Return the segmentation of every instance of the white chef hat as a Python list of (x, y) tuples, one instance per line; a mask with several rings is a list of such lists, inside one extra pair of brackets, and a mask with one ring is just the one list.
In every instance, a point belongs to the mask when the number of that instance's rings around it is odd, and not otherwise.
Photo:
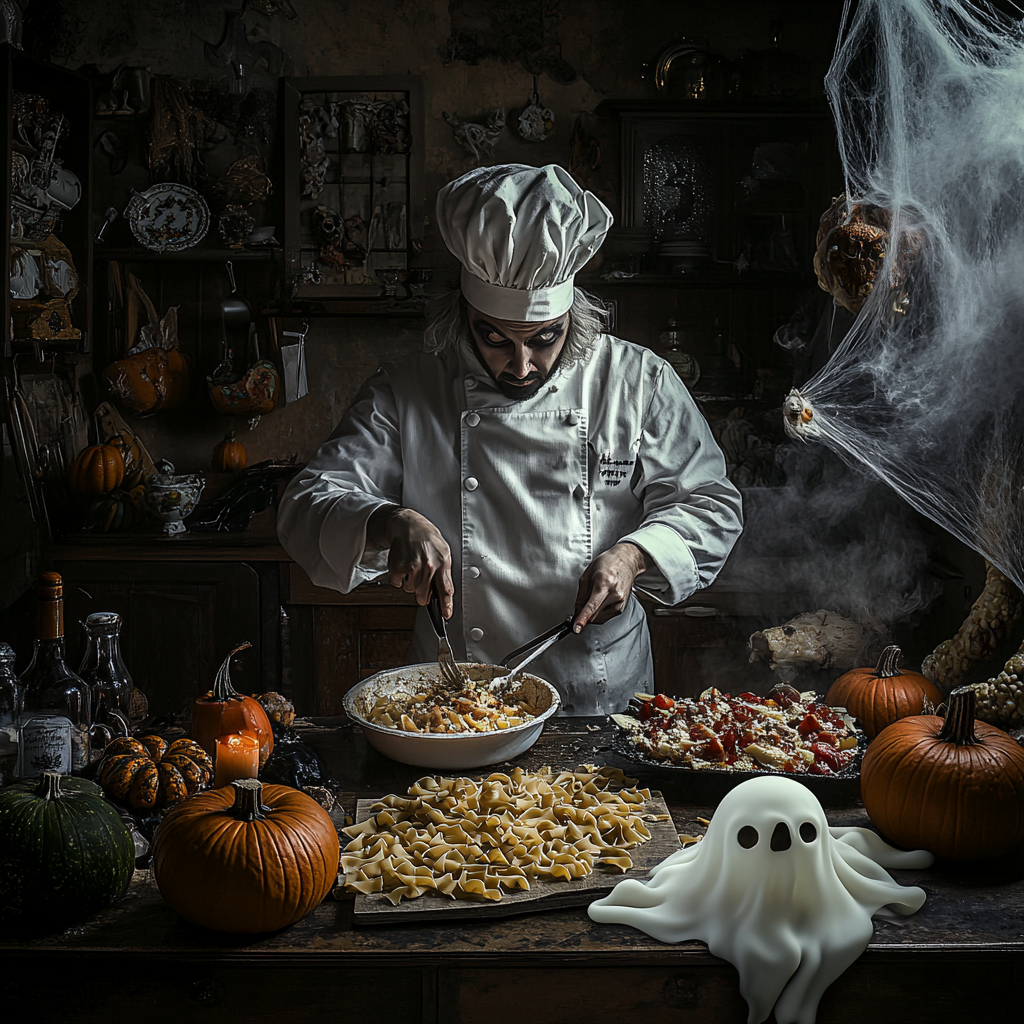
[(468, 303), (482, 312), (500, 319), (519, 321), (541, 321), (560, 316), (572, 306), (574, 276), (599, 249), (613, 222), (612, 213), (595, 195), (582, 189), (563, 168), (553, 164), (542, 167), (512, 164), (476, 168), (440, 189), (437, 201), (437, 221), (448, 249), (462, 262), (461, 289)]

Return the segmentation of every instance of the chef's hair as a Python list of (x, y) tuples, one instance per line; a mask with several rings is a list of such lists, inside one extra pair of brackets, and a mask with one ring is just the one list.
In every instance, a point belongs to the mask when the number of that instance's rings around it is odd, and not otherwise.
[[(471, 341), (465, 301), (461, 290), (457, 289), (437, 299), (424, 333), (424, 347), (427, 352), (440, 355), (455, 351), (461, 341)], [(575, 288), (573, 303), (569, 311), (569, 324), (562, 359), (567, 364), (587, 359), (597, 339), (605, 330), (608, 311), (580, 288)]]

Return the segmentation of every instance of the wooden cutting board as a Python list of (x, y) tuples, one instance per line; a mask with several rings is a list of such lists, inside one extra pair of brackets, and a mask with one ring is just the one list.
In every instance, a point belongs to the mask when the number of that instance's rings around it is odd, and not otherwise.
[[(363, 924), (391, 925), (405, 921), (412, 923), (427, 920), (496, 918), (544, 910), (588, 905), (605, 894), (625, 877), (645, 877), (650, 868), (681, 848), (675, 826), (670, 817), (665, 821), (645, 821), (652, 838), (629, 852), (634, 866), (625, 874), (597, 866), (589, 876), (567, 882), (532, 880), (530, 891), (517, 890), (503, 895), (500, 901), (452, 899), (430, 892), (412, 900), (404, 900), (395, 907), (381, 894), (355, 894), (354, 921)], [(670, 815), (661, 792), (652, 792), (650, 801), (645, 804), (643, 814)], [(372, 816), (371, 807), (375, 801), (361, 800), (357, 803), (356, 821), (361, 822)]]

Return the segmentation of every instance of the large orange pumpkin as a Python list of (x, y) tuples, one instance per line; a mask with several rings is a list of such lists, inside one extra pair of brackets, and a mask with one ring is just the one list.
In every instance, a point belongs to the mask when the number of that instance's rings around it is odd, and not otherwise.
[(999, 857), (1024, 840), (1024, 750), (1002, 730), (975, 720), (976, 694), (964, 686), (951, 692), (945, 720), (932, 714), (905, 718), (884, 729), (867, 748), (861, 767), (861, 795), (868, 814), (886, 837), (907, 849), (927, 849), (940, 858), (962, 861)]
[(125, 465), (119, 447), (109, 444), (98, 444), (84, 448), (74, 459), (69, 469), (69, 482), (72, 489), (79, 494), (88, 495), (107, 493), (120, 486), (125, 476)]
[(229, 653), (217, 672), (213, 689), (194, 701), (192, 713), (192, 727), (193, 737), (212, 759), (216, 757), (216, 740), (218, 736), (250, 730), (256, 734), (260, 742), (260, 768), (264, 765), (272, 752), (274, 745), (272, 727), (265, 711), (258, 701), (252, 697), (238, 693), (230, 682), (230, 660), (237, 653), (251, 647), (250, 642), (244, 642)]
[(291, 787), (261, 784), (257, 779), (244, 779), (222, 788), (199, 795), (170, 810), (158, 827), (153, 843), (153, 871), (162, 895), (170, 907), (191, 923), (224, 932), (257, 933), (272, 931), (294, 923), (316, 907), (336, 883), (340, 852), (338, 835), (328, 814), (309, 796)]
[(890, 646), (883, 651), (875, 669), (855, 668), (841, 675), (830, 688), (826, 696), (826, 703), (833, 707), (845, 707), (860, 723), (868, 739), (873, 739), (884, 728), (903, 718), (922, 713), (925, 698), (935, 707), (943, 702), (943, 694), (932, 682), (919, 673), (900, 669), (898, 665), (901, 655), (900, 647)]

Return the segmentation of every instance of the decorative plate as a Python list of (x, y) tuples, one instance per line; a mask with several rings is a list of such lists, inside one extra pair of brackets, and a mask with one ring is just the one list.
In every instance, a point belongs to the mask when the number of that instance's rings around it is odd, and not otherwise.
[(135, 238), (145, 247), (160, 252), (184, 250), (195, 245), (206, 235), (209, 223), (209, 209), (203, 197), (193, 189), (177, 183), (159, 183), (140, 193), (134, 191), (125, 212)]

